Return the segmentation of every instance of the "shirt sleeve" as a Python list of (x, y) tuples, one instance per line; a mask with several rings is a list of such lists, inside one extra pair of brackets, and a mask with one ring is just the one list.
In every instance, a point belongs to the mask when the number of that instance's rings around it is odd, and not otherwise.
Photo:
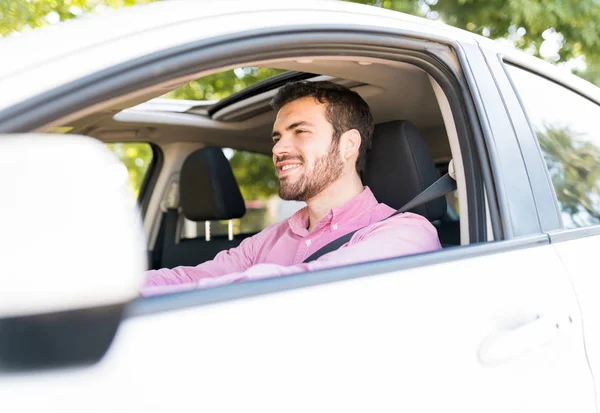
[(434, 251), (441, 249), (436, 229), (428, 220), (418, 215), (406, 213), (380, 222), (356, 233), (349, 242), (337, 250), (324, 255), (315, 261), (289, 266), (283, 266), (275, 264), (258, 264), (250, 267), (245, 270), (198, 280), (192, 284), (157, 288), (151, 287), (144, 290), (142, 295), (152, 295), (184, 290), (213, 287), (243, 281), (268, 278), (370, 261)]
[(263, 235), (259, 233), (242, 241), (238, 247), (219, 252), (214, 259), (203, 263), (197, 266), (181, 266), (170, 269), (151, 270), (146, 272), (146, 279), (144, 288), (159, 286), (182, 285), (193, 285), (202, 279), (218, 277), (226, 274), (242, 272), (246, 270), (252, 266), (255, 248)]

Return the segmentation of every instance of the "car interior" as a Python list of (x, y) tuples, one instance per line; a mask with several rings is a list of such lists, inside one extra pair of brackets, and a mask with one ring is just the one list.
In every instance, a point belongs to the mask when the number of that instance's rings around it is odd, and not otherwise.
[[(176, 100), (163, 96), (197, 78), (231, 69), (227, 66), (209, 73), (200, 73), (141, 90), (133, 95), (124, 96), (107, 106), (61, 125), (54, 125), (47, 130), (91, 136), (107, 143), (145, 142), (152, 146), (153, 160), (141, 186), (139, 201), (148, 242), (149, 268), (170, 268), (181, 265), (196, 265), (211, 259), (219, 252), (237, 246), (245, 238), (254, 234), (266, 225), (290, 215), (303, 204), (298, 202), (285, 214), (271, 214), (275, 221), (244, 231), (238, 222), (254, 210), (258, 200), (244, 198), (229, 159), (232, 150), (264, 155), (270, 159), (272, 146), (271, 133), (276, 114), (268, 103), (281, 85), (294, 80), (318, 81), (327, 80), (347, 86), (361, 95), (370, 106), (376, 126), (363, 183), (371, 188), (378, 200), (398, 210), (451, 169), (459, 189), (410, 210), (428, 218), (437, 229), (443, 248), (450, 248), (470, 243), (464, 174), (453, 115), (444, 92), (430, 75), (419, 67), (407, 63), (343, 56), (321, 56), (256, 62), (244, 66), (281, 69), (285, 71), (218, 100)], [(282, 204), (276, 195), (262, 204)]]

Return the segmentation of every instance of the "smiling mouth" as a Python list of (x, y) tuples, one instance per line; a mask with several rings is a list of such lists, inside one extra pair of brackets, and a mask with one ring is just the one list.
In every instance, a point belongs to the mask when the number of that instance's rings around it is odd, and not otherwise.
[(289, 164), (287, 165), (283, 165), (285, 166), (281, 167), (281, 171), (285, 171), (290, 169), (294, 169), (299, 167), (302, 165), (300, 164)]
[(294, 170), (298, 169), (302, 167), (302, 163), (295, 163), (291, 164), (287, 164), (282, 166), (283, 167), (278, 168), (278, 176), (280, 177), (286, 175)]

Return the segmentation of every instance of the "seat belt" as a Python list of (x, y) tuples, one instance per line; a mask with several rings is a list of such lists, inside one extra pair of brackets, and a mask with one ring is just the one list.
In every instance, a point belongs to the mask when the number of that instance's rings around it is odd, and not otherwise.
[[(455, 179), (451, 175), (451, 171), (440, 178), (410, 201), (384, 220), (407, 211), (424, 204), (455, 190), (457, 188)], [(364, 227), (351, 232), (336, 239), (327, 244), (315, 252), (303, 261), (305, 263), (315, 260), (328, 253), (336, 250), (349, 241), (356, 232), (364, 228)]]

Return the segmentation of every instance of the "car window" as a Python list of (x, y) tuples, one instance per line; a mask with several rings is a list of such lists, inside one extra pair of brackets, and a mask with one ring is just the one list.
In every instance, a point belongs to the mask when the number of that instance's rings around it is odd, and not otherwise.
[(139, 197), (142, 185), (152, 163), (153, 159), (153, 151), (150, 143), (130, 142), (125, 143), (108, 143), (107, 146), (121, 161), (126, 167), (128, 172), (130, 184), (136, 198)]
[[(233, 231), (234, 235), (257, 233), (268, 226), (284, 220), (301, 208), (305, 206), (305, 202), (285, 201), (278, 197), (278, 180), (271, 156), (252, 152), (224, 148), (223, 152), (228, 159), (246, 205), (246, 213), (241, 219), (232, 219)], [(229, 231), (229, 221), (196, 222), (185, 219), (181, 238), (192, 238), (205, 236), (208, 228), (212, 236), (228, 235)]]
[(597, 125), (597, 121), (600, 117), (600, 106), (578, 94), (554, 82), (525, 70), (508, 64), (507, 69), (520, 96), (541, 147), (560, 207), (563, 223), (566, 228), (577, 228), (600, 224), (600, 130)]

